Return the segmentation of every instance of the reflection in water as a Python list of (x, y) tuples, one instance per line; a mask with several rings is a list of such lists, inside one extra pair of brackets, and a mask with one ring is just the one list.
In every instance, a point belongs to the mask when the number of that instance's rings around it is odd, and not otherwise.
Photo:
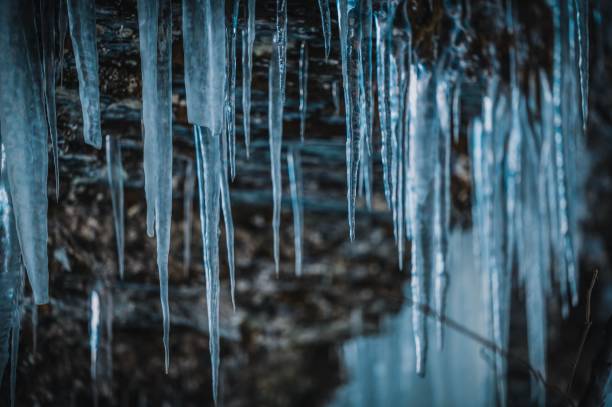
[[(411, 307), (405, 305), (399, 314), (386, 322), (380, 335), (353, 339), (343, 346), (342, 353), (349, 382), (338, 391), (331, 406), (481, 406), (490, 405), (494, 383), (491, 369), (488, 365), (490, 355), (480, 344), (456, 331), (446, 328), (444, 348), (434, 350), (428, 359), (427, 375), (423, 378), (416, 374), (412, 324)], [(472, 256), (472, 237), (470, 233), (453, 232), (449, 244), (449, 259), (450, 281), (448, 296), (447, 316), (474, 332), (486, 337), (486, 320), (483, 305), (481, 275)], [(430, 330), (434, 329), (435, 321), (429, 317)], [(405, 295), (410, 296), (410, 285), (405, 286)]]

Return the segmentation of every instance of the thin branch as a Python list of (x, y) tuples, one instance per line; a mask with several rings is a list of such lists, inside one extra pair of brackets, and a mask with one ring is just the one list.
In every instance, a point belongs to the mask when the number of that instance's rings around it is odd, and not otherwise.
[(582, 335), (581, 341), (576, 358), (572, 368), (572, 372), (570, 378), (567, 388), (567, 393), (570, 393), (574, 380), (578, 365), (580, 361), (584, 348), (586, 342), (592, 325), (591, 312), (591, 300), (592, 292), (596, 282), (598, 275), (598, 271), (599, 270), (595, 269), (593, 275), (591, 283), (587, 293), (586, 314), (585, 324), (585, 328)]
[(485, 347), (501, 355), (507, 359), (515, 361), (527, 370), (550, 391), (557, 394), (567, 402), (570, 406), (576, 406), (575, 401), (565, 392), (559, 387), (546, 381), (546, 380), (540, 371), (531, 366), (529, 362), (517, 355), (496, 345), (495, 343), (455, 321), (439, 313), (427, 305), (415, 302), (410, 298), (406, 297), (406, 301), (409, 306), (416, 306), (423, 314), (436, 320), (463, 335), (471, 339)]

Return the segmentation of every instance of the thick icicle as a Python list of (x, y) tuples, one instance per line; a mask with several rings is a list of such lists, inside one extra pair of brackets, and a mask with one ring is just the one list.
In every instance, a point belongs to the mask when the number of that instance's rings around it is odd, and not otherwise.
[(324, 40), (325, 54), (326, 61), (329, 57), (331, 45), (331, 16), (330, 11), (329, 0), (318, 0), (318, 4), (321, 16), (321, 22)]
[(364, 80), (361, 51), (361, 29), (359, 8), (354, 2), (346, 0), (337, 0), (338, 18), (341, 48), (342, 70), (344, 89), (346, 128), (347, 195), (349, 231), (351, 241), (355, 236), (355, 209), (358, 180), (361, 136), (363, 132), (365, 109)]
[(33, 10), (29, 3), (19, 0), (5, 1), (0, 18), (0, 66), (0, 129), (4, 151), (6, 155), (6, 169), (11, 197), (14, 203), (16, 226), (23, 259), (36, 304), (48, 303), (47, 215), (47, 165), (48, 159), (47, 140), (48, 128), (44, 111), (41, 62)]
[(214, 136), (221, 134), (224, 123), (224, 106), (226, 62), (225, 2), (218, 0), (182, 0), (182, 11), (186, 98), (187, 106), (187, 114), (189, 123), (207, 127)]
[(90, 338), (89, 342), (90, 350), (90, 366), (91, 376), (95, 383), (97, 375), (97, 361), (100, 338), (100, 295), (95, 287), (90, 294), (89, 330)]
[(85, 142), (96, 148), (102, 148), (102, 138), (100, 124), (100, 100), (99, 93), (98, 60), (96, 45), (96, 17), (94, 0), (67, 0), (70, 32), (75, 57), (79, 83), (79, 92), (83, 114), (83, 128)]
[(308, 46), (305, 40), (300, 45), (299, 74), (299, 103), (300, 125), (300, 139), (302, 143), (304, 142), (305, 128), (306, 124), (307, 108), (308, 72)]
[(190, 160), (186, 162), (184, 178), (183, 201), (184, 218), (183, 229), (184, 242), (183, 253), (183, 266), (184, 274), (188, 276), (191, 260), (191, 240), (193, 224), (192, 223), (192, 210), (193, 206), (195, 174), (193, 167), (193, 161)]
[(248, 159), (250, 152), (250, 126), (251, 104), (252, 61), (254, 38), (255, 40), (255, 0), (247, 0), (248, 6), (247, 25), (246, 29), (242, 31), (242, 65), (243, 83), (242, 88), (243, 120), (246, 154)]
[(219, 348), (219, 256), (218, 229), (220, 213), (220, 174), (222, 173), (220, 135), (211, 135), (210, 130), (194, 125), (194, 132), (197, 168), (199, 199), (199, 206), (201, 226), (205, 275), (209, 334), (209, 344), (211, 360), (213, 398), (216, 404), (217, 398), (219, 365), (220, 361)]
[(282, 86), (281, 61), (279, 57), (279, 53), (282, 47), (278, 44), (279, 39), (277, 33), (274, 36), (272, 51), (273, 50), (269, 66), (269, 84), (268, 113), (269, 141), (272, 185), (273, 193), (273, 248), (276, 274), (278, 275), (280, 266), (280, 226), (281, 216), (282, 194), (281, 153), (283, 131), (283, 114), (284, 94)]
[(116, 237), (118, 268), (120, 277), (123, 278), (124, 274), (124, 204), (123, 181), (123, 175), (122, 158), (120, 141), (117, 137), (106, 136), (106, 155), (108, 179), (111, 195), (115, 233)]
[[(14, 213), (14, 208), (11, 200), (9, 184), (7, 173), (7, 159), (4, 146), (0, 143), (0, 282), (0, 382), (1, 384), (7, 363), (11, 358), (11, 365), (15, 365), (17, 354), (14, 347), (18, 344), (23, 273), (21, 263), (21, 254), (18, 239)], [(14, 401), (14, 369), (11, 369), (11, 406)]]
[[(435, 197), (434, 178), (435, 168), (437, 164), (439, 134), (436, 103), (436, 77), (423, 66), (412, 66), (410, 70), (409, 99), (410, 110), (409, 155), (410, 166), (409, 181), (411, 198), (410, 207), (410, 213), (412, 220), (412, 259), (411, 276), (412, 300), (419, 304), (429, 304), (429, 271), (433, 268), (432, 221), (434, 216), (433, 205)], [(418, 374), (424, 375), (428, 345), (426, 317), (418, 307), (413, 307), (413, 323), (416, 358), (416, 370)]]
[(168, 300), (168, 255), (169, 251), (172, 205), (172, 75), (171, 67), (172, 29), (171, 0), (139, 0), (138, 4), (142, 62), (143, 86), (144, 146), (145, 189), (147, 193), (147, 228), (150, 235), (154, 223), (157, 246), (157, 261), (160, 283), (160, 297), (162, 308), (164, 333), (163, 338), (165, 354), (165, 370), (168, 371), (169, 363), (169, 342), (170, 314)]
[(231, 25), (230, 27), (228, 53), (229, 53), (228, 74), (228, 89), (225, 102), (226, 110), (226, 130), (229, 140), (228, 144), (229, 164), (231, 179), (235, 177), (236, 168), (235, 153), (236, 143), (235, 120), (235, 104), (236, 82), (236, 41), (238, 26), (238, 19), (240, 0), (233, 0), (232, 5)]
[(288, 172), (290, 184), (290, 188), (294, 228), (295, 267), (295, 272), (297, 276), (302, 276), (302, 270), (303, 235), (303, 214), (302, 191), (301, 163), (299, 150), (292, 148), (287, 152), (287, 160)]

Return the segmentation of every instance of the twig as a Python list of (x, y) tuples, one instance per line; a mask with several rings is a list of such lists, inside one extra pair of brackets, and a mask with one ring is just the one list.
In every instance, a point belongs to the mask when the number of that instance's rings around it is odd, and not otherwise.
[(579, 347), (577, 356), (572, 368), (572, 372), (567, 388), (567, 393), (570, 394), (577, 368), (583, 352), (584, 347), (586, 342), (592, 325), (591, 312), (591, 300), (592, 292), (596, 282), (598, 274), (598, 269), (595, 269), (591, 283), (587, 293), (586, 314), (585, 324), (585, 328), (582, 335), (581, 342)]
[(576, 404), (570, 396), (559, 387), (546, 381), (546, 380), (540, 371), (531, 366), (529, 362), (509, 351), (498, 346), (493, 342), (486, 338), (455, 321), (439, 313), (427, 305), (419, 303), (415, 303), (411, 298), (405, 298), (409, 306), (416, 306), (423, 314), (436, 320), (463, 335), (475, 341), (485, 347), (501, 355), (507, 359), (516, 361), (526, 369), (539, 381), (544, 385), (544, 387), (557, 394), (565, 400), (570, 406), (576, 406)]

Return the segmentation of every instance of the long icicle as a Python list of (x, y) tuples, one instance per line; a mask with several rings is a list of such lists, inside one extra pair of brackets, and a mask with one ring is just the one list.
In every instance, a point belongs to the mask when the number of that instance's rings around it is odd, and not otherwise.
[(107, 174), (111, 196), (115, 232), (118, 267), (120, 278), (123, 279), (124, 275), (124, 202), (122, 158), (120, 140), (107, 134), (106, 139), (106, 152)]
[(70, 32), (75, 58), (79, 83), (79, 92), (83, 114), (83, 128), (85, 143), (99, 149), (102, 145), (102, 138), (100, 124), (100, 101), (99, 92), (98, 59), (96, 44), (96, 25), (95, 0), (67, 0)]
[(290, 188), (294, 228), (295, 272), (297, 276), (302, 276), (303, 238), (303, 213), (302, 190), (301, 163), (299, 150), (296, 148), (290, 148), (287, 154), (287, 160), (288, 172), (290, 184)]
[(272, 222), (273, 230), (273, 247), (275, 267), (275, 271), (278, 276), (280, 265), (280, 232), (282, 192), (281, 154), (283, 130), (283, 115), (284, 93), (282, 86), (282, 82), (281, 61), (279, 55), (282, 47), (279, 43), (279, 37), (277, 32), (273, 40), (272, 53), (269, 68), (269, 83), (268, 114), (269, 140), (273, 203), (273, 218)]
[(172, 29), (171, 0), (144, 1), (139, 0), (138, 4), (141, 44), (143, 83), (144, 150), (145, 184), (145, 192), (149, 191), (147, 202), (147, 231), (151, 236), (154, 225), (157, 244), (157, 262), (160, 284), (160, 296), (163, 320), (163, 338), (165, 358), (165, 372), (169, 367), (169, 340), (170, 318), (168, 295), (168, 262), (172, 207), (172, 75), (171, 67)]
[[(436, 106), (436, 77), (423, 66), (411, 66), (410, 71), (409, 95), (410, 115), (409, 147), (410, 173), (410, 184), (411, 202), (410, 213), (412, 220), (412, 259), (411, 276), (412, 298), (415, 303), (424, 304), (429, 304), (429, 272), (432, 268), (433, 255), (432, 250), (432, 228), (434, 188), (434, 168), (438, 151), (439, 132), (438, 128)], [(427, 325), (426, 317), (420, 310), (414, 309), (412, 317), (413, 323), (416, 358), (416, 370), (419, 375), (424, 375), (428, 345)]]
[(359, 9), (352, 1), (350, 9), (347, 0), (337, 0), (338, 18), (341, 48), (342, 70), (344, 89), (346, 128), (346, 152), (347, 174), (347, 197), (349, 232), (351, 242), (355, 237), (355, 210), (359, 168), (360, 148), (360, 140), (362, 136), (363, 126), (364, 107), (363, 71), (361, 53), (361, 33), (359, 19)]
[(220, 344), (219, 335), (219, 256), (218, 229), (220, 213), (219, 201), (220, 197), (220, 175), (222, 171), (221, 158), (220, 134), (212, 135), (209, 129), (194, 126), (194, 131), (199, 197), (199, 207), (203, 248), (209, 335), (209, 345), (211, 361), (213, 400), (217, 403), (218, 385), (218, 376), (220, 360), (219, 348)]
[(386, 11), (382, 10), (375, 14), (376, 44), (376, 57), (377, 91), (379, 119), (381, 139), (381, 146), (380, 150), (383, 173), (383, 178), (384, 192), (388, 208), (391, 207), (390, 166), (390, 151), (391, 153), (390, 142), (391, 132), (390, 128), (389, 105), (389, 91), (387, 88), (387, 78), (389, 74), (389, 55), (387, 47), (389, 34), (388, 25), (388, 16)]
[(251, 106), (251, 95), (253, 46), (255, 37), (255, 0), (247, 0), (248, 4), (247, 15), (247, 25), (246, 29), (242, 31), (242, 70), (243, 78), (242, 91), (243, 121), (245, 145), (247, 159), (250, 155), (250, 128)]

